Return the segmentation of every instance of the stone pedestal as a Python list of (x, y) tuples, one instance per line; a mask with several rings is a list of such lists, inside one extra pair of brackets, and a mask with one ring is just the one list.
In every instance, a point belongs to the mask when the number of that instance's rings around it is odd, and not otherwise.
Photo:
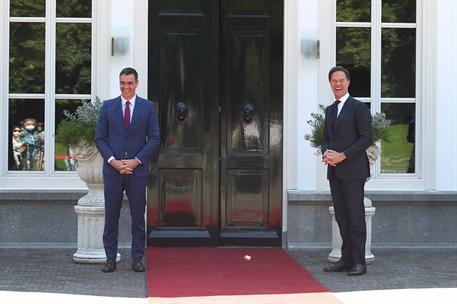
[[(371, 200), (365, 197), (364, 200), (365, 211), (366, 229), (367, 234), (366, 238), (365, 257), (366, 263), (369, 264), (373, 263), (375, 260), (375, 256), (371, 252), (371, 246), (372, 224), (372, 218), (375, 213), (376, 208), (372, 206)], [(328, 258), (330, 262), (337, 262), (341, 257), (341, 251), (342, 241), (339, 229), (335, 219), (335, 215), (333, 206), (329, 207), (329, 211), (332, 216), (332, 250), (330, 253)]]
[[(78, 217), (78, 249), (73, 256), (74, 261), (80, 263), (104, 263), (106, 259), (103, 243), (104, 217), (105, 217), (104, 206), (103, 174), (102, 171), (103, 159), (93, 144), (88, 146), (74, 147), (75, 154), (80, 155), (77, 172), (79, 176), (87, 185), (89, 192), (78, 200), (78, 205), (74, 207)], [(118, 252), (117, 261), (119, 262), (121, 257)]]

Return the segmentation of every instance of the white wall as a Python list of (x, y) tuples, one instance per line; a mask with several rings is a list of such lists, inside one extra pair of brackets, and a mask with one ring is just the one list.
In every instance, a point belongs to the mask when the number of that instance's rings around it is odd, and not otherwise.
[[(119, 86), (119, 80), (118, 76), (120, 71), (124, 68), (129, 66), (134, 68), (133, 64), (134, 36), (134, 1), (128, 0), (112, 0), (111, 9), (111, 35), (114, 39), (114, 44), (118, 43), (126, 49), (125, 53), (115, 53), (111, 57), (110, 73), (108, 74), (110, 83), (110, 98), (120, 95)], [(144, 79), (146, 83), (147, 75), (139, 75), (140, 81)]]
[[(310, 128), (307, 122), (311, 117), (309, 113), (316, 112), (318, 103), (318, 80), (319, 58), (311, 52), (316, 48), (316, 44), (319, 39), (318, 24), (318, 8), (317, 1), (310, 0), (308, 1), (285, 1), (285, 23), (284, 34), (285, 38), (284, 61), (284, 180), (284, 189), (315, 190), (316, 186), (318, 158), (315, 154), (315, 149), (310, 146), (309, 142), (304, 140), (304, 133), (310, 133)], [(305, 50), (310, 50), (311, 54), (305, 54)]]
[(455, 158), (457, 154), (457, 95), (456, 91), (457, 77), (457, 18), (457, 2), (449, 0), (439, 0), (437, 10), (437, 65), (436, 70), (437, 74), (436, 81), (436, 119), (437, 123), (436, 128), (436, 186), (437, 190), (457, 190), (457, 162)]

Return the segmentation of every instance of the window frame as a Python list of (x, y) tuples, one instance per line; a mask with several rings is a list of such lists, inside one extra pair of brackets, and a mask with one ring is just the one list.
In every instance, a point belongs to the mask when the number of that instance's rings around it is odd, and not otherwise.
[[(0, 99), (0, 107), (1, 127), (8, 132), (0, 132), (1, 154), (4, 156), (0, 158), (0, 188), (12, 189), (14, 188), (33, 189), (37, 188), (42, 189), (86, 189), (85, 183), (81, 181), (76, 172), (56, 171), (54, 158), (55, 154), (55, 101), (61, 99), (94, 99), (96, 95), (101, 96), (107, 96), (108, 85), (97, 86), (98, 80), (96, 71), (103, 69), (109, 69), (111, 52), (110, 45), (110, 13), (104, 13), (103, 18), (98, 18), (97, 12), (110, 12), (111, 4), (107, 1), (92, 0), (92, 13), (90, 18), (56, 17), (56, 1), (46, 0), (45, 17), (10, 17), (10, 0), (1, 1), (0, 8), (0, 41), (3, 47), (0, 48)], [(44, 171), (14, 171), (8, 169), (8, 160), (9, 156), (8, 143), (10, 136), (8, 128), (9, 114), (9, 98), (43, 99), (45, 104), (45, 152)], [(20, 93), (9, 94), (9, 60), (10, 22), (24, 22), (45, 22), (45, 92), (40, 94)], [(57, 23), (91, 23), (91, 94), (56, 94), (55, 88), (56, 70), (56, 33)]]
[[(381, 104), (386, 102), (403, 103), (414, 101), (416, 114), (416, 164), (415, 173), (380, 173), (380, 159), (377, 160), (374, 168), (375, 174), (367, 184), (367, 189), (374, 190), (405, 190), (434, 189), (436, 181), (435, 170), (435, 156), (436, 152), (434, 140), (436, 106), (434, 101), (435, 83), (429, 79), (435, 79), (436, 47), (436, 4), (432, 1), (424, 1), (416, 0), (416, 23), (391, 23), (381, 22), (382, 0), (371, 0), (371, 22), (358, 22), (359, 26), (371, 26), (371, 98), (357, 98), (363, 101), (371, 101), (371, 113), (381, 112)], [(416, 28), (416, 75), (415, 84), (416, 96), (412, 98), (381, 98), (381, 28), (399, 28)], [(332, 96), (327, 79), (328, 70), (336, 64), (336, 26), (353, 26), (354, 22), (336, 22), (336, 1), (319, 1), (319, 30), (321, 35), (320, 44), (321, 63), (319, 70), (319, 103), (328, 104), (332, 100)], [(326, 170), (319, 165), (318, 180), (318, 189), (327, 189)]]

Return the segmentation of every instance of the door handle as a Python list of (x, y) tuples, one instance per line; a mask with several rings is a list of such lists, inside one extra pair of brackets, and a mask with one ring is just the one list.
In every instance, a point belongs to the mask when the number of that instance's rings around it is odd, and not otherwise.
[(254, 111), (254, 106), (249, 102), (247, 102), (243, 105), (242, 110), (242, 116), (245, 123), (250, 123), (253, 119), (255, 114)]
[(188, 108), (186, 103), (182, 101), (177, 101), (175, 106), (176, 114), (176, 120), (179, 122), (184, 122), (188, 114)]

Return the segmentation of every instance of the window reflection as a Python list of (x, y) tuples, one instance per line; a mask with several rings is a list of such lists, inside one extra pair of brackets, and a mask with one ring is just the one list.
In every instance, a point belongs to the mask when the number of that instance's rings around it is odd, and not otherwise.
[(416, 23), (416, 0), (382, 0), (382, 22), (394, 22), (409, 23), (407, 22)]
[(10, 0), (10, 17), (45, 17), (45, 0)]
[(91, 10), (92, 0), (57, 0), (56, 9), (57, 17), (82, 17), (91, 18)]
[(415, 78), (416, 68), (415, 64), (416, 58), (415, 47), (416, 49), (415, 34), (415, 29), (384, 28), (382, 31), (382, 55), (381, 60), (382, 64), (381, 69), (381, 91), (382, 97), (415, 97)]
[(386, 115), (387, 119), (391, 120), (391, 125), (388, 130), (388, 142), (383, 141), (381, 149), (381, 173), (415, 173), (415, 104), (411, 103), (383, 103), (381, 109)]
[[(76, 155), (72, 150), (70, 146), (64, 144), (56, 140), (55, 145), (54, 157), (55, 161), (54, 165), (56, 171), (76, 171), (78, 164), (78, 160)], [(70, 113), (74, 113), (77, 107), (83, 103), (80, 99), (74, 100), (67, 100), (56, 100), (55, 117), (55, 130), (57, 130), (60, 122), (66, 119), (63, 111), (67, 111)]]
[(9, 155), (8, 170), (40, 171), (44, 170), (44, 145), (45, 141), (44, 134), (44, 100), (9, 99), (9, 127), (11, 139), (9, 142)]
[(44, 93), (45, 75), (45, 23), (19, 23), (11, 22), (10, 27), (9, 82), (9, 91), (12, 93)]
[(371, 13), (370, 15), (371, 7), (371, 1), (365, 0), (337, 0), (336, 21), (339, 22), (370, 22), (371, 18)]
[(370, 28), (336, 28), (336, 63), (348, 69), (351, 73), (351, 82), (349, 90), (352, 96), (361, 97), (370, 97), (371, 61), (370, 49), (371, 47)]
[(90, 94), (91, 90), (91, 24), (57, 23), (56, 34), (56, 93), (61, 94)]

